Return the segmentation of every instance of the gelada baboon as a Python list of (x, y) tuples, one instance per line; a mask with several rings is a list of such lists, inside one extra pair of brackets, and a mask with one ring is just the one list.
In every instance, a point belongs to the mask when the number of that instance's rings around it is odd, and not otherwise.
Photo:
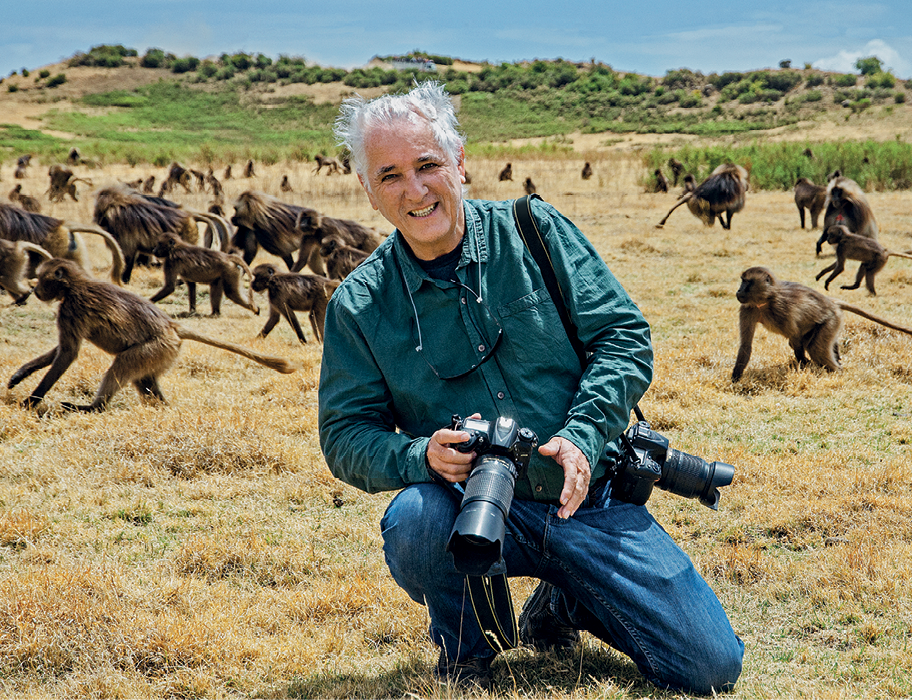
[(823, 233), (818, 240), (816, 246), (816, 254), (820, 254), (828, 229), (835, 224), (841, 224), (846, 226), (850, 232), (876, 240), (878, 236), (878, 227), (869, 203), (859, 185), (852, 179), (837, 175), (828, 181), (824, 218)]
[(198, 170), (190, 168), (189, 171), (190, 173), (196, 181), (198, 192), (205, 192), (206, 182), (206, 177), (204, 173)]
[(8, 292), (13, 298), (13, 303), (17, 305), (24, 305), (32, 290), (25, 280), (28, 270), (38, 265), (42, 261), (52, 257), (49, 252), (39, 246), (23, 241), (10, 241), (0, 238), (0, 287)]
[[(301, 254), (291, 270), (296, 272), (303, 268), (303, 261), (308, 259), (314, 249), (319, 249), (326, 240), (334, 238), (341, 244), (347, 245), (368, 254), (374, 251), (383, 240), (383, 236), (374, 229), (352, 220), (337, 219), (332, 217), (324, 216), (313, 210), (305, 210), (300, 213), (296, 222), (296, 227), (300, 229), (302, 234), (301, 245)], [(324, 274), (321, 268), (317, 274)]]
[(593, 171), (590, 163), (587, 161), (584, 165), (581, 174), (582, 180), (587, 180), (591, 178)]
[(334, 280), (342, 280), (346, 277), (362, 262), (367, 258), (368, 254), (356, 248), (344, 244), (337, 237), (330, 237), (324, 241), (319, 251), (325, 263), (327, 271), (327, 277)]
[(655, 169), (654, 174), (654, 180), (652, 190), (655, 193), (664, 193), (668, 192), (669, 184), (667, 179), (660, 169)]
[(689, 173), (684, 176), (682, 183), (683, 189), (682, 193), (679, 197), (680, 200), (684, 195), (690, 192), (693, 192), (696, 188), (696, 184), (694, 176)]
[(119, 284), (124, 265), (124, 256), (116, 240), (107, 232), (96, 226), (65, 221), (40, 214), (28, 212), (20, 208), (0, 203), (0, 238), (11, 241), (25, 241), (42, 247), (55, 257), (72, 260), (83, 268), (87, 268), (86, 247), (79, 233), (90, 233), (101, 237), (112, 254), (113, 262), (110, 273), (112, 281)]
[(717, 217), (725, 230), (730, 229), (732, 216), (743, 209), (745, 202), (745, 196), (749, 186), (749, 177), (746, 169), (738, 165), (727, 163), (717, 167), (710, 176), (691, 192), (686, 192), (656, 227), (661, 228), (675, 209), (686, 203), (690, 212), (708, 226), (713, 226)]
[(912, 254), (889, 251), (875, 240), (851, 233), (846, 226), (837, 224), (832, 226), (826, 230), (826, 241), (836, 247), (836, 262), (826, 267), (817, 274), (815, 279), (819, 280), (825, 273), (833, 271), (825, 281), (825, 289), (828, 289), (829, 283), (845, 270), (845, 260), (855, 260), (861, 262), (853, 285), (841, 285), (841, 289), (858, 289), (863, 278), (870, 295), (876, 295), (874, 283), (876, 274), (886, 265), (889, 257), (894, 256), (912, 259)]
[(70, 261), (53, 259), (40, 264), (35, 295), (44, 302), (62, 300), (57, 313), (58, 345), (49, 352), (29, 361), (14, 373), (7, 384), (10, 389), (38, 370), (50, 365), (50, 369), (25, 401), (27, 407), (36, 406), (77, 357), (82, 341), (87, 340), (116, 358), (104, 376), (92, 403), (88, 405), (62, 404), (64, 409), (88, 411), (103, 410), (112, 396), (123, 387), (132, 383), (142, 398), (151, 397), (165, 401), (157, 380), (176, 360), (183, 339), (192, 340), (236, 353), (281, 373), (293, 373), (298, 367), (284, 359), (261, 354), (236, 345), (208, 338), (171, 320), (166, 313), (144, 298), (108, 283), (93, 280)]
[(123, 186), (115, 186), (101, 189), (97, 194), (94, 212), (94, 221), (118, 240), (122, 249), (126, 263), (122, 277), (124, 283), (129, 281), (139, 253), (151, 254), (152, 249), (165, 232), (175, 233), (188, 243), (195, 244), (199, 240), (198, 219), (207, 223), (207, 239), (212, 228), (217, 232), (222, 250), (227, 250), (230, 242), (227, 222), (212, 214), (188, 210), (173, 202), (160, 198), (144, 195)]
[(36, 213), (40, 213), (41, 209), (40, 202), (34, 197), (22, 192), (22, 184), (17, 184), (8, 194), (8, 199), (12, 202), (28, 212)]
[(313, 170), (314, 174), (318, 174), (324, 166), (327, 168), (327, 175), (330, 175), (334, 172), (339, 174), (343, 167), (339, 160), (333, 157), (328, 157), (318, 153), (314, 158), (317, 167)]
[(306, 262), (311, 265), (311, 271), (321, 274), (324, 270), (319, 255), (318, 247), (308, 243), (303, 260), (299, 266), (295, 264), (292, 253), (302, 251), (302, 232), (297, 226), (297, 222), (304, 215), (316, 214), (314, 210), (283, 202), (272, 196), (258, 191), (249, 190), (242, 193), (234, 203), (235, 214), (230, 221), (238, 228), (231, 243), (242, 252), (243, 259), (249, 264), (255, 256), (259, 245), (270, 254), (282, 258), (289, 270), (300, 270)]
[(223, 188), (219, 180), (214, 175), (213, 169), (210, 167), (205, 179), (205, 184), (210, 188), (213, 195), (217, 197), (223, 195)]
[(512, 164), (508, 162), (505, 166), (500, 172), (498, 177), (499, 181), (512, 181)]
[(158, 194), (159, 197), (174, 190), (179, 185), (184, 189), (187, 194), (191, 193), (192, 175), (188, 169), (176, 162), (172, 162), (170, 166), (167, 178), (163, 181)]
[(247, 161), (244, 170), (244, 177), (247, 178), (255, 177), (254, 164), (253, 160), (251, 159)]
[(75, 147), (72, 147), (68, 155), (67, 162), (70, 165), (78, 165), (81, 161), (81, 155), (79, 149)]
[(223, 180), (227, 180), (232, 178), (232, 167), (229, 163), (229, 165), (227, 165), (223, 174)]
[(156, 178), (155, 175), (151, 175), (145, 179), (142, 185), (142, 192), (145, 194), (154, 194), (154, 186)]
[(679, 178), (680, 178), (684, 171), (684, 165), (673, 157), (668, 160), (668, 165), (672, 172), (673, 176), (673, 186), (677, 186)]
[(14, 179), (24, 179), (26, 176), (26, 172), (32, 157), (31, 153), (19, 156), (17, 160), (17, 164), (14, 174)]
[(749, 361), (756, 324), (760, 323), (769, 331), (787, 338), (800, 366), (806, 365), (810, 356), (810, 362), (831, 371), (836, 371), (841, 368), (838, 350), (838, 338), (842, 324), (842, 311), (848, 311), (895, 330), (912, 334), (912, 330), (892, 323), (858, 308), (828, 297), (818, 291), (794, 282), (778, 281), (768, 269), (763, 267), (751, 267), (742, 273), (740, 286), (736, 295), (740, 305), (740, 343), (732, 378), (733, 382), (739, 381)]
[(796, 182), (794, 186), (794, 200), (799, 211), (801, 228), (805, 229), (805, 208), (809, 210), (811, 221), (811, 228), (817, 228), (820, 213), (824, 210), (827, 188), (824, 186), (815, 185), (812, 181), (804, 177), (800, 177)]
[(283, 192), (292, 192), (293, 189), (289, 181), (288, 174), (283, 175), (280, 185), (280, 190)]
[(532, 177), (527, 177), (524, 182), (523, 188), (527, 195), (531, 195), (536, 193), (536, 187), (534, 183), (531, 178)]
[(339, 283), (322, 276), (280, 272), (273, 264), (261, 264), (253, 269), (252, 289), (258, 293), (267, 292), (270, 309), (269, 318), (258, 336), (266, 337), (283, 316), (292, 327), (301, 343), (307, 343), (306, 338), (294, 312), (308, 312), (313, 333), (318, 342), (322, 342), (327, 302)]
[(92, 186), (92, 181), (87, 179), (75, 177), (73, 171), (59, 164), (52, 164), (48, 170), (49, 182), (49, 186), (46, 192), (50, 201), (55, 202), (62, 202), (67, 194), (74, 201), (78, 201), (75, 183), (80, 181)]
[(252, 274), (246, 263), (239, 256), (186, 243), (173, 233), (168, 232), (163, 234), (151, 251), (154, 256), (164, 261), (164, 286), (149, 299), (153, 303), (162, 300), (175, 291), (179, 277), (187, 284), (190, 314), (196, 313), (196, 284), (209, 285), (212, 316), (220, 316), (220, 307), (223, 294), (236, 304), (258, 315), (259, 309), (253, 299), (253, 290), (249, 290), (249, 300), (244, 300), (241, 295), (241, 268), (252, 279)]

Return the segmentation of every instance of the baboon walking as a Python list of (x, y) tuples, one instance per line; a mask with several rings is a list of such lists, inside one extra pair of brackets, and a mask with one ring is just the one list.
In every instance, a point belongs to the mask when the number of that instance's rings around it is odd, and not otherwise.
[(74, 201), (78, 201), (75, 183), (80, 181), (92, 186), (92, 181), (82, 178), (74, 177), (73, 171), (58, 164), (54, 164), (48, 169), (49, 182), (49, 186), (46, 192), (50, 201), (55, 202), (62, 202), (67, 194)]
[[(319, 255), (319, 248), (310, 241), (304, 242), (298, 224), (304, 216), (316, 215), (315, 210), (283, 202), (265, 193), (249, 190), (242, 193), (235, 202), (235, 214), (230, 220), (237, 228), (232, 244), (242, 251), (243, 259), (249, 264), (255, 256), (259, 246), (271, 254), (283, 259), (289, 270), (298, 271), (307, 263), (313, 272), (320, 274), (325, 271)], [(297, 264), (292, 255), (296, 250), (300, 256)]]
[(825, 281), (825, 289), (828, 289), (829, 283), (845, 270), (845, 260), (858, 260), (860, 264), (854, 284), (841, 286), (842, 289), (850, 290), (859, 288), (861, 281), (865, 280), (866, 287), (871, 295), (876, 295), (874, 283), (876, 274), (884, 268), (890, 256), (903, 257), (912, 260), (912, 254), (889, 251), (874, 239), (852, 234), (845, 225), (833, 225), (826, 230), (826, 242), (836, 246), (836, 262), (826, 267), (817, 274), (815, 279), (819, 280), (825, 273), (833, 271)]
[(7, 385), (10, 390), (42, 367), (51, 367), (24, 403), (28, 407), (36, 407), (76, 358), (84, 339), (116, 357), (104, 376), (91, 405), (61, 404), (67, 410), (95, 411), (104, 410), (112, 396), (124, 386), (133, 384), (141, 397), (165, 401), (159, 385), (159, 377), (167, 371), (178, 357), (182, 340), (192, 340), (236, 353), (281, 373), (293, 373), (298, 367), (284, 359), (261, 354), (237, 345), (208, 338), (175, 322), (151, 302), (131, 292), (104, 282), (93, 280), (71, 261), (53, 259), (40, 264), (35, 294), (42, 302), (61, 301), (57, 314), (58, 345), (50, 351), (26, 363), (13, 374)]
[(850, 232), (876, 240), (878, 236), (878, 227), (871, 208), (864, 193), (856, 182), (849, 178), (838, 175), (836, 171), (828, 182), (824, 218), (823, 233), (818, 240), (816, 246), (816, 254), (820, 254), (828, 229), (835, 224), (841, 224), (846, 226)]
[(656, 228), (662, 228), (673, 211), (686, 202), (689, 210), (707, 226), (713, 226), (717, 217), (725, 230), (730, 229), (733, 214), (742, 210), (745, 203), (745, 196), (749, 186), (749, 178), (747, 170), (738, 165), (727, 163), (717, 167), (710, 176), (691, 192), (686, 192), (659, 223)]
[(324, 166), (327, 168), (327, 175), (331, 175), (333, 173), (340, 173), (343, 167), (341, 163), (335, 157), (328, 157), (318, 153), (314, 158), (317, 165), (313, 172), (317, 175)]
[(732, 378), (735, 383), (741, 378), (750, 358), (754, 334), (758, 322), (771, 332), (786, 337), (799, 365), (804, 367), (809, 361), (832, 372), (841, 369), (838, 347), (838, 338), (842, 325), (842, 311), (848, 311), (900, 332), (912, 334), (912, 329), (899, 326), (856, 307), (828, 297), (813, 289), (794, 282), (778, 281), (768, 269), (763, 267), (751, 267), (742, 273), (740, 286), (736, 295), (741, 305), (739, 315), (740, 342)]
[(149, 299), (153, 303), (162, 300), (175, 291), (179, 277), (187, 284), (190, 314), (196, 313), (196, 284), (209, 285), (212, 316), (220, 316), (220, 307), (223, 294), (236, 304), (258, 315), (259, 309), (253, 299), (253, 290), (249, 290), (249, 300), (244, 300), (240, 294), (241, 274), (238, 268), (242, 268), (252, 282), (252, 274), (248, 266), (239, 256), (185, 243), (180, 237), (172, 232), (163, 233), (151, 253), (164, 261), (165, 286)]
[(292, 327), (301, 343), (305, 345), (307, 341), (294, 311), (308, 312), (313, 333), (318, 342), (322, 342), (327, 302), (339, 283), (322, 276), (280, 272), (273, 264), (262, 264), (253, 269), (252, 289), (257, 292), (267, 292), (270, 308), (269, 318), (260, 333), (260, 337), (266, 337), (283, 316)]
[[(299, 213), (296, 223), (302, 234), (300, 251), (298, 260), (290, 270), (296, 272), (303, 268), (304, 262), (313, 258), (315, 253), (319, 255), (320, 248), (327, 240), (334, 239), (341, 245), (346, 245), (368, 254), (374, 251), (383, 240), (381, 235), (375, 230), (355, 221), (324, 216), (313, 210), (304, 210)], [(313, 270), (319, 274), (323, 274), (323, 270)], [(317, 258), (322, 264), (322, 257)]]
[(824, 210), (826, 199), (827, 187), (815, 185), (809, 178), (801, 177), (796, 182), (794, 186), (794, 200), (799, 211), (801, 228), (805, 229), (805, 209), (809, 210), (811, 221), (811, 229), (817, 228), (819, 215)]

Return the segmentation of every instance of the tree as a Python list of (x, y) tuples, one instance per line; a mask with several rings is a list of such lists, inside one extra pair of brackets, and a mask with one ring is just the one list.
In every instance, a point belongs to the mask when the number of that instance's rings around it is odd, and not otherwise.
[(787, 69), (791, 67), (791, 60), (789, 59), (784, 59), (786, 60), (781, 60), (779, 63), (779, 67), (782, 69)]
[(855, 68), (863, 75), (872, 75), (881, 72), (882, 68), (882, 61), (874, 55), (869, 57), (858, 59), (855, 64)]

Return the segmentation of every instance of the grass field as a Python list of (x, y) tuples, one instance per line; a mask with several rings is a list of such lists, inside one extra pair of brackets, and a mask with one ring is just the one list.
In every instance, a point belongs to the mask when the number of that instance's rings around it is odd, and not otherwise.
[[(111, 358), (88, 346), (35, 412), (18, 406), (40, 376), (0, 394), (0, 695), (51, 697), (421, 697), (459, 694), (432, 682), (436, 651), (426, 637), (428, 615), (393, 584), (383, 561), (378, 523), (391, 494), (366, 495), (332, 479), (319, 452), (316, 422), (320, 345), (301, 346), (284, 320), (265, 341), (254, 338), (265, 321), (226, 301), (221, 317), (182, 320), (200, 331), (300, 361), (305, 369), (283, 376), (228, 353), (187, 341), (176, 364), (161, 382), (168, 406), (144, 406), (132, 390), (120, 392), (103, 415), (61, 413), (59, 403), (91, 397)], [(738, 386), (729, 382), (737, 346), (737, 282), (742, 269), (762, 263), (782, 278), (816, 286), (813, 276), (833, 259), (813, 257), (818, 231), (801, 230), (790, 191), (751, 192), (731, 231), (704, 227), (682, 207), (661, 230), (655, 228), (676, 197), (642, 192), (646, 170), (641, 159), (617, 152), (513, 160), (514, 182), (496, 182), (502, 160), (470, 158), (471, 197), (504, 199), (520, 196), (522, 179), (531, 175), (542, 195), (582, 228), (651, 322), (656, 358), (655, 379), (640, 407), (676, 449), (736, 466), (717, 514), (690, 500), (657, 491), (649, 508), (688, 553), (719, 595), (747, 649), (743, 675), (731, 698), (912, 696), (912, 339), (847, 314), (839, 375), (795, 367), (786, 340), (758, 331), (752, 361)], [(504, 654), (494, 666), (498, 697), (605, 698), (674, 697), (645, 684), (630, 661), (586, 635), (574, 654), (538, 656), (524, 649)], [(258, 167), (258, 178), (227, 180), (228, 201), (248, 187), (278, 195), (279, 180), (287, 172), (296, 191), (281, 198), (388, 230), (351, 177), (314, 177), (307, 162)], [(0, 301), (0, 377), (5, 382), (17, 367), (55, 344), (54, 309), (34, 299), (17, 308)], [(912, 326), (912, 264), (893, 258), (878, 280), (879, 297), (834, 288), (834, 296)], [(887, 248), (912, 249), (912, 194), (905, 190), (869, 194)], [(69, 220), (90, 221), (94, 198), (86, 191), (78, 204), (45, 205), (45, 212)], [(164, 173), (164, 168), (119, 166), (92, 171), (93, 183)], [(128, 287), (148, 298), (161, 284), (161, 271), (140, 269)], [(87, 236), (99, 278), (111, 261), (106, 249)], [(32, 169), (23, 189), (37, 195), (47, 187), (41, 166)], [(181, 289), (161, 305), (175, 317), (188, 309)], [(513, 579), (514, 599), (520, 607), (534, 581)], [(209, 195), (176, 195), (175, 200), (203, 209)], [(596, 171), (589, 182), (578, 178), (584, 156)]]

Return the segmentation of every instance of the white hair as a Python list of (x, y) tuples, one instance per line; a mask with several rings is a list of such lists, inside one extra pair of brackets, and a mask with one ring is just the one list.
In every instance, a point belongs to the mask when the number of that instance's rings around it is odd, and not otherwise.
[(365, 140), (366, 133), (375, 126), (389, 126), (400, 120), (414, 121), (423, 118), (431, 128), (433, 137), (455, 164), (460, 161), (465, 139), (459, 131), (452, 99), (439, 82), (429, 81), (417, 85), (405, 94), (384, 95), (369, 101), (358, 95), (343, 100), (340, 110), (340, 114), (335, 123), (334, 132), (339, 145), (348, 149), (355, 170), (368, 188), (370, 184), (365, 172), (366, 165)]

